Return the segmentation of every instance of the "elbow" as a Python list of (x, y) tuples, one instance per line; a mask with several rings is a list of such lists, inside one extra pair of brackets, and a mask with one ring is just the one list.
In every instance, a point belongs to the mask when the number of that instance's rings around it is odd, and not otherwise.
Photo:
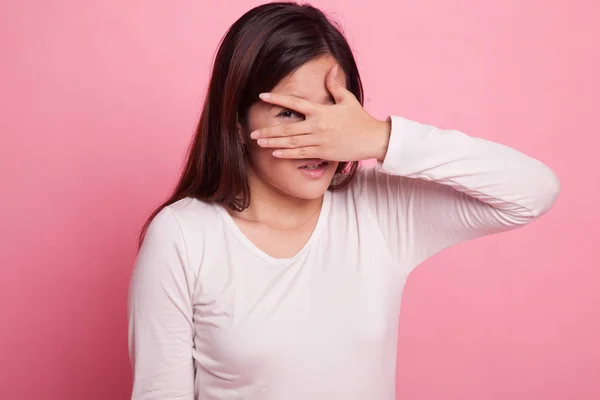
[(541, 216), (548, 212), (554, 205), (558, 197), (561, 190), (561, 183), (554, 171), (549, 168), (547, 168), (545, 172), (538, 182), (536, 200), (536, 205), (534, 212), (534, 216), (537, 217)]
[(503, 215), (506, 225), (514, 227), (526, 225), (532, 222), (547, 213), (554, 205), (559, 195), (561, 188), (561, 184), (555, 172), (545, 166), (543, 172), (535, 175), (535, 179), (529, 180), (526, 191), (524, 191), (523, 196), (520, 201), (511, 204), (510, 209), (505, 209)]

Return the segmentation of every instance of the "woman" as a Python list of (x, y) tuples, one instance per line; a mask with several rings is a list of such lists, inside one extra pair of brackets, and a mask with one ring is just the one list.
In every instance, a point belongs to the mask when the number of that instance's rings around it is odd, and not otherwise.
[[(443, 130), (394, 115), (379, 121), (362, 109), (362, 85), (352, 53), (342, 34), (317, 8), (289, 3), (272, 3), (250, 10), (229, 29), (218, 50), (205, 104), (182, 177), (173, 195), (151, 216), (137, 259), (130, 288), (130, 350), (134, 373), (133, 399), (327, 399), (394, 400), (397, 328), (402, 290), (408, 275), (419, 263), (442, 249), (467, 240), (523, 226), (545, 213), (554, 202), (560, 188), (554, 173), (538, 161), (508, 147), (451, 130)], [(378, 159), (378, 167), (358, 171), (357, 160)]]

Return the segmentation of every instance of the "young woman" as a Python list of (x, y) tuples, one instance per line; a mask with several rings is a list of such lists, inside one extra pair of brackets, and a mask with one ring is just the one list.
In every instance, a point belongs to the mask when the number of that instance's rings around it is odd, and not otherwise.
[[(403, 286), (411, 270), (434, 253), (460, 242), (522, 226), (548, 212), (560, 189), (554, 173), (542, 163), (508, 147), (452, 130), (444, 130), (393, 115), (379, 121), (362, 108), (362, 85), (352, 52), (340, 31), (316, 8), (288, 3), (271, 3), (251, 10), (234, 23), (220, 44), (202, 114), (181, 179), (174, 193), (149, 219), (132, 277), (130, 293), (130, 351), (134, 372), (133, 399), (182, 399), (373, 400), (394, 399), (397, 328)], [(358, 160), (378, 159), (378, 167), (358, 171)]]

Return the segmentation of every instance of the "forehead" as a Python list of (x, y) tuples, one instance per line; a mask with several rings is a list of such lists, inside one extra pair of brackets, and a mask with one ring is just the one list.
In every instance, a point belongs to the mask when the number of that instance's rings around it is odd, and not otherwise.
[[(337, 62), (332, 56), (324, 56), (317, 59), (311, 60), (303, 65), (276, 85), (272, 92), (297, 96), (318, 103), (327, 103), (331, 96), (325, 84), (325, 79), (329, 71)], [(338, 79), (344, 87), (346, 84), (345, 76), (341, 68), (338, 72)]]

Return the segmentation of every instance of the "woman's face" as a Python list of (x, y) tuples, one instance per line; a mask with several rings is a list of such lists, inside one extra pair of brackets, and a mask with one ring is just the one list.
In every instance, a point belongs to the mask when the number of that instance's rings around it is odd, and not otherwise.
[[(250, 177), (251, 192), (267, 190), (275, 191), (288, 196), (309, 200), (321, 197), (325, 192), (330, 184), (339, 162), (328, 161), (314, 170), (314, 166), (324, 160), (296, 159), (278, 159), (272, 155), (273, 149), (259, 147), (255, 140), (249, 138), (249, 134), (256, 129), (283, 124), (298, 122), (304, 120), (305, 116), (294, 111), (264, 102), (260, 100), (251, 106), (248, 112), (247, 124), (243, 133), (246, 141), (251, 166)], [(332, 56), (324, 56), (317, 59), (309, 61), (279, 83), (271, 92), (301, 97), (317, 104), (333, 104), (334, 100), (325, 85), (325, 78), (328, 72), (337, 62)], [(345, 77), (340, 67), (338, 78), (341, 85), (346, 86)]]

